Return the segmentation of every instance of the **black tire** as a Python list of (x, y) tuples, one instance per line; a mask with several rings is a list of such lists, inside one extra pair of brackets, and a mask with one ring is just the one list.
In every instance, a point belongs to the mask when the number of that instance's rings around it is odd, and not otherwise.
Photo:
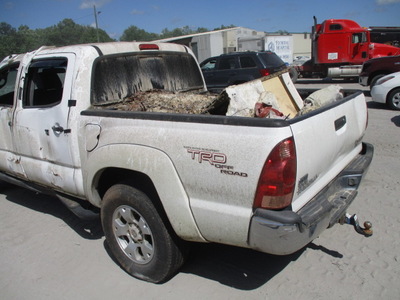
[(371, 80), (370, 85), (370, 89), (371, 91), (373, 87), (379, 79), (386, 75), (387, 74), (377, 74), (379, 75), (375, 75)]
[(104, 196), (101, 212), (101, 219), (103, 228), (108, 245), (112, 254), (124, 270), (131, 275), (137, 278), (154, 283), (159, 283), (165, 281), (174, 275), (179, 268), (184, 263), (185, 252), (180, 240), (170, 228), (168, 221), (163, 218), (158, 211), (147, 195), (127, 184), (118, 184), (111, 187)]
[(400, 88), (396, 88), (390, 92), (387, 97), (387, 102), (388, 107), (394, 110), (400, 110)]

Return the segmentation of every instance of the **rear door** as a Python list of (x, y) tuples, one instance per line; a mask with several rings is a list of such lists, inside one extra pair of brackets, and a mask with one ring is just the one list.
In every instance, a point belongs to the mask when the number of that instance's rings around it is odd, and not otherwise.
[(20, 97), (19, 103), (15, 111), (13, 126), (13, 136), (16, 147), (15, 151), (21, 158), (21, 163), (29, 180), (34, 182), (43, 183), (71, 193), (75, 193), (75, 171), (78, 167), (72, 155), (71, 131), (69, 127), (69, 114), (75, 103), (71, 99), (71, 92), (75, 59), (75, 55), (71, 53), (64, 53), (58, 56), (42, 55), (33, 59), (27, 67), (23, 84), (23, 93)]
[(214, 68), (205, 69), (206, 65), (202, 65), (203, 75), (208, 89), (221, 89), (226, 87), (232, 82), (231, 79), (238, 74), (239, 69), (239, 65), (237, 57), (233, 56), (228, 56), (226, 57), (221, 57), (216, 63), (216, 65), (214, 61)]
[(257, 65), (256, 57), (255, 56), (247, 55), (243, 55), (239, 57), (240, 69), (240, 73), (246, 81), (249, 81), (258, 78), (262, 76), (261, 69), (263, 69), (263, 67), (259, 61)]
[(1, 135), (0, 144), (0, 151), (13, 151), (12, 141), (11, 134), (12, 116), (14, 101), (14, 96), (15, 86), (19, 64), (17, 63), (10, 66), (7, 66), (0, 71), (0, 137)]
[(215, 73), (214, 82), (216, 86), (225, 87), (233, 83), (232, 78), (238, 75), (240, 67), (238, 61), (238, 57), (236, 56), (229, 56), (225, 57), (222, 57), (219, 62)]
[(297, 181), (295, 193), (292, 204), (294, 212), (303, 206), (335, 177), (361, 150), (361, 141), (365, 131), (367, 120), (367, 111), (364, 95), (360, 92), (357, 93), (340, 101), (326, 106), (303, 117), (293, 119), (291, 122), (291, 128), (295, 139), (297, 159)]

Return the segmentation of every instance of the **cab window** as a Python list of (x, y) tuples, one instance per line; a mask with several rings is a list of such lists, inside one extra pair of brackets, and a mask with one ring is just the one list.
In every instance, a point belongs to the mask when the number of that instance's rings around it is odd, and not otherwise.
[(61, 102), (62, 98), (66, 69), (68, 62), (66, 58), (53, 59), (39, 60), (35, 61), (30, 65), (26, 79), (25, 85), (24, 102), (23, 100), (24, 107), (33, 107), (52, 106)]
[(15, 64), (11, 66), (4, 69), (0, 71), (0, 106), (13, 106), (14, 92), (17, 75), (18, 68), (18, 64)]
[(366, 41), (366, 34), (364, 33), (354, 33), (352, 36), (352, 43), (365, 43)]
[(343, 29), (343, 28), (341, 24), (330, 24), (329, 29), (329, 30), (334, 31), (344, 30)]

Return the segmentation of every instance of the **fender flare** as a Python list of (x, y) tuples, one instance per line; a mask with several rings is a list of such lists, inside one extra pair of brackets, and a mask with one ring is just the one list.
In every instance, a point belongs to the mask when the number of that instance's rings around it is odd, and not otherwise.
[(96, 188), (97, 183), (100, 177), (102, 172), (108, 168), (119, 168), (139, 172), (148, 176), (152, 181), (160, 198), (164, 209), (171, 224), (177, 235), (186, 240), (205, 242), (205, 240), (198, 229), (190, 208), (189, 198), (183, 186), (175, 167), (168, 155), (164, 152), (155, 148), (141, 145), (119, 144), (113, 144), (100, 147), (89, 153), (85, 169), (87, 174), (84, 177), (84, 185), (88, 199), (94, 205), (101, 207), (101, 199)]

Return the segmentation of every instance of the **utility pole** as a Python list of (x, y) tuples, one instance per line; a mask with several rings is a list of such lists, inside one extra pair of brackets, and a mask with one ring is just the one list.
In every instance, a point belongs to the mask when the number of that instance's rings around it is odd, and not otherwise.
[(97, 40), (98, 44), (100, 42), (99, 37), (99, 32), (98, 25), (97, 14), (98, 14), (96, 10), (96, 6), (94, 4), (93, 8), (94, 6), (94, 14), (95, 20), (96, 30)]

